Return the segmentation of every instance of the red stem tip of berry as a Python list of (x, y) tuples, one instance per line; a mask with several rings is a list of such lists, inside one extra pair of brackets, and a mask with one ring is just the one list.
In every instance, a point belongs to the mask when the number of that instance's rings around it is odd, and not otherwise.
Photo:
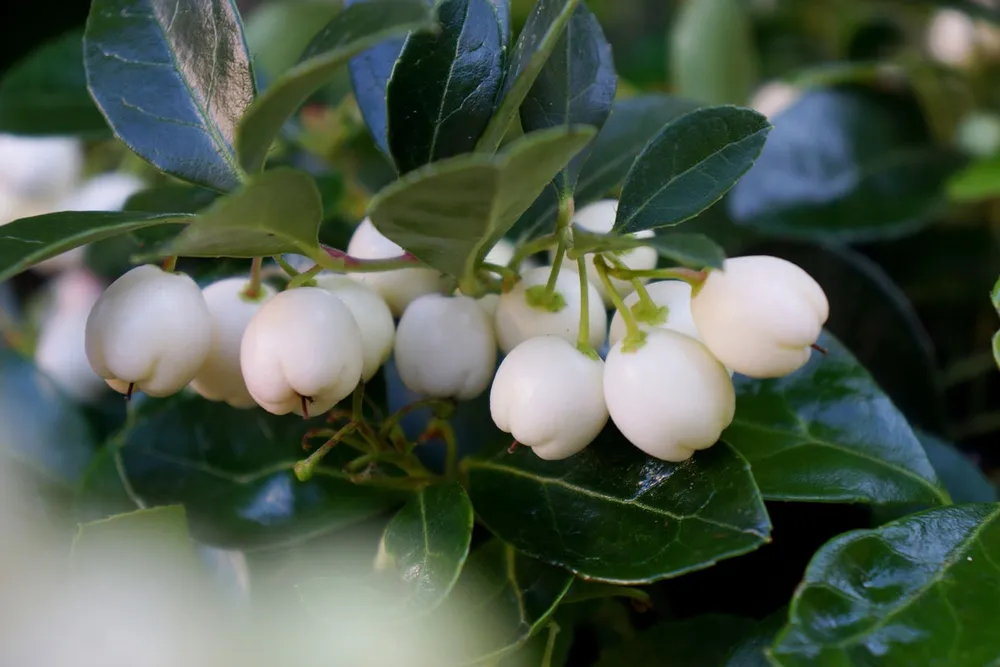
[(509, 454), (513, 454), (515, 452), (519, 445), (518, 441), (514, 440), (510, 446), (507, 450)]
[(134, 388), (134, 383), (129, 383), (125, 397), (127, 402), (131, 400)]
[(313, 398), (305, 396), (300, 396), (302, 412), (305, 419), (310, 418), (308, 407), (308, 405), (314, 402)]
[(823, 355), (827, 355), (829, 351), (825, 348), (815, 343), (813, 343), (810, 347)]

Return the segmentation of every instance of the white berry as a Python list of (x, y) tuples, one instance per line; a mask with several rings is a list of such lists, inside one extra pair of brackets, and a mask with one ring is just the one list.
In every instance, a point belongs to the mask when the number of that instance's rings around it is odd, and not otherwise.
[(343, 275), (331, 274), (322, 274), (316, 278), (317, 286), (328, 291), (343, 302), (350, 310), (361, 331), (364, 362), (362, 376), (365, 382), (371, 380), (390, 355), (392, 351), (395, 333), (395, 324), (391, 311), (381, 296), (368, 286)]
[(472, 399), (481, 394), (488, 386), (496, 364), (496, 340), (490, 320), (473, 298), (462, 296), (425, 295), (412, 302), (400, 320), (395, 343), (395, 361), (401, 380), (407, 388), (420, 395), (436, 398)]
[(266, 301), (275, 295), (274, 289), (266, 285), (261, 285), (259, 293), (254, 299), (244, 295), (249, 282), (246, 277), (221, 280), (206, 287), (202, 292), (210, 313), (212, 328), (212, 341), (208, 357), (191, 384), (192, 389), (209, 400), (225, 402), (236, 408), (249, 408), (255, 404), (243, 378), (240, 363), (240, 351), (243, 335), (250, 321)]
[(80, 178), (83, 166), (83, 151), (81, 143), (76, 138), (64, 137), (31, 137), (0, 134), (0, 184), (21, 196), (36, 200), (56, 201), (68, 194), (76, 185)]
[[(666, 312), (660, 314), (658, 319), (653, 322), (640, 320), (636, 312), (639, 329), (646, 331), (656, 328), (664, 328), (673, 330), (700, 340), (700, 335), (691, 314), (691, 287), (683, 281), (659, 281), (648, 284), (645, 288), (652, 301), (658, 306), (666, 308)], [(625, 321), (620, 312), (616, 311), (609, 330), (609, 345), (613, 346), (626, 335)], [(624, 298), (625, 305), (631, 308), (639, 302), (639, 293), (633, 292)]]
[[(512, 290), (500, 296), (495, 316), (495, 327), (500, 348), (507, 353), (526, 340), (537, 336), (550, 335), (558, 336), (569, 342), (576, 343), (581, 312), (579, 276), (574, 272), (560, 272), (555, 283), (555, 293), (559, 294), (564, 302), (562, 308), (556, 311), (530, 304), (529, 292), (534, 286), (546, 286), (552, 267), (539, 267), (522, 273), (522, 278)], [(599, 295), (593, 284), (588, 284), (589, 343), (596, 348), (601, 347), (606, 336), (607, 324), (607, 315)]]
[(211, 318), (201, 291), (188, 275), (164, 272), (158, 266), (144, 265), (131, 270), (112, 283), (94, 305), (86, 324), (86, 352), (93, 370), (107, 381), (112, 388), (121, 393), (129, 393), (130, 386), (151, 396), (167, 396), (180, 390), (191, 381), (207, 357), (211, 342)]
[[(609, 199), (596, 202), (582, 208), (572, 217), (572, 223), (587, 231), (600, 234), (611, 233), (617, 213), (618, 201)], [(658, 257), (656, 250), (646, 245), (614, 255), (631, 270), (646, 270), (655, 268)], [(606, 307), (610, 308), (613, 304), (594, 263), (595, 255), (590, 254), (585, 257), (588, 279), (594, 284)], [(631, 281), (610, 277), (610, 281), (620, 296), (628, 294), (634, 287)], [(632, 235), (637, 238), (648, 238), (654, 235), (652, 231), (646, 230)], [(563, 266), (576, 271), (577, 263), (567, 260)], [(550, 251), (550, 258), (554, 256), (554, 251)]]
[(273, 414), (281, 415), (292, 412), (301, 416), (313, 416), (327, 412), (353, 391), (361, 379), (363, 364), (362, 334), (349, 308), (326, 290), (316, 287), (302, 287), (279, 293), (260, 308), (247, 327), (241, 345), (240, 359), (243, 376), (250, 394), (259, 405)]
[(735, 394), (731, 379), (726, 370), (701, 343), (690, 337), (667, 329), (655, 329), (648, 332), (644, 344), (636, 349), (626, 352), (621, 341), (611, 349), (607, 357), (604, 378), (604, 390), (611, 419), (630, 442), (649, 455), (662, 460), (676, 462), (686, 460), (697, 450), (711, 447), (731, 422), (735, 412)]
[[(437, 270), (429, 268), (409, 268), (388, 271), (368, 273), (351, 273), (352, 278), (367, 285), (376, 291), (386, 302), (395, 317), (399, 317), (413, 300), (425, 294), (443, 292), (447, 286), (447, 281)], [(350, 256), (361, 259), (385, 259), (398, 257), (404, 254), (403, 249), (380, 233), (367, 217), (356, 228), (348, 245), (347, 252)]]
[(741, 374), (756, 378), (780, 377), (795, 371), (808, 361), (811, 351), (810, 346), (816, 342), (829, 315), (828, 300), (820, 285), (800, 267), (783, 259), (767, 256), (746, 256), (726, 260), (722, 270), (713, 270), (694, 294), (691, 307), (694, 320), (706, 346), (723, 364)]
[(579, 452), (594, 440), (605, 426), (608, 418), (603, 385), (604, 363), (581, 352), (571, 343), (554, 335), (528, 339), (516, 347), (505, 357), (495, 376), (490, 395), (491, 416), (497, 427), (513, 436), (518, 443), (532, 448), (536, 455), (545, 460), (563, 459)]

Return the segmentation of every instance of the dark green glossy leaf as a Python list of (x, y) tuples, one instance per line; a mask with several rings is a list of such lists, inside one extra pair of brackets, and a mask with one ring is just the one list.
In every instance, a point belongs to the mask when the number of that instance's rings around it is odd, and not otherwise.
[(496, 11), (490, 0), (445, 0), (437, 6), (441, 28), (439, 32), (413, 34), (408, 39), (393, 70), (387, 89), (388, 141), (390, 152), (400, 173), (406, 173), (427, 164), (472, 151), (490, 120), (503, 74), (503, 49), (500, 25)]
[(933, 145), (913, 101), (856, 87), (810, 90), (780, 115), (766, 147), (753, 169), (739, 182), (728, 199), (729, 211), (735, 221), (766, 234), (854, 241), (897, 237), (914, 232), (925, 224), (943, 202), (945, 180), (959, 166), (954, 155)]
[(749, 109), (725, 106), (698, 109), (672, 121), (651, 141), (635, 160), (625, 180), (615, 223), (615, 230), (626, 233), (679, 224), (703, 211), (719, 200), (750, 168), (761, 152), (771, 126), (765, 117)]
[(102, 137), (109, 134), (108, 126), (89, 94), (83, 62), (82, 32), (74, 31), (43, 44), (9, 69), (0, 81), (0, 132), (16, 134), (41, 135), (81, 135), (87, 137)]
[(815, 352), (806, 367), (782, 379), (754, 380), (740, 376), (734, 378), (737, 390), (736, 417), (721, 437), (747, 457), (765, 499), (808, 502), (857, 502), (878, 504), (912, 502), (935, 504), (949, 502), (921, 446), (905, 418), (848, 351), (832, 335), (825, 333), (818, 343), (829, 351), (825, 356)]
[(746, 461), (723, 443), (682, 464), (670, 464), (647, 457), (609, 427), (604, 434), (581, 453), (563, 461), (543, 461), (523, 446), (512, 454), (503, 452), (490, 459), (471, 458), (465, 461), (469, 484), (468, 489), (479, 517), (495, 534), (528, 555), (566, 568), (585, 578), (618, 583), (644, 583), (678, 575), (712, 565), (719, 560), (752, 551), (769, 540), (770, 523)]
[(185, 214), (159, 214), (132, 212), (59, 212), (14, 221), (4, 226), (0, 244), (0, 283), (44, 260), (85, 244), (153, 226), (192, 222), (192, 216)]
[[(602, 128), (610, 114), (617, 87), (617, 80), (610, 46), (597, 19), (584, 4), (579, 4), (556, 46), (521, 106), (520, 119), (524, 133), (554, 127), (581, 124)], [(577, 155), (557, 179), (558, 188), (572, 193), (578, 179), (580, 170), (587, 157), (586, 150)]]
[(581, 0), (541, 0), (535, 4), (522, 29), (507, 64), (500, 94), (498, 107), (478, 143), (477, 150), (490, 153), (495, 152), (518, 115), (518, 111), (567, 27)]
[(259, 81), (265, 89), (266, 82), (272, 80), (296, 64), (303, 52), (317, 32), (319, 27), (327, 24), (341, 9), (340, 3), (325, 2), (321, 0), (302, 0), (294, 2), (269, 2), (248, 6), (253, 8), (244, 17), (244, 33)]
[(503, 236), (549, 182), (594, 135), (594, 130), (586, 127), (568, 127), (533, 133), (514, 142), (496, 156), (479, 154), (453, 158), (426, 166), (405, 176), (383, 190), (372, 201), (368, 209), (373, 223), (383, 234), (431, 266), (451, 275), (462, 276), (477, 258), (483, 255)]
[(489, 0), (496, 12), (501, 30), (502, 44), (505, 50), (510, 41), (511, 31), (511, 0)]
[(236, 149), (240, 163), (247, 172), (255, 172), (262, 169), (271, 146), (285, 123), (306, 100), (328, 82), (335, 72), (351, 58), (385, 39), (404, 35), (413, 30), (427, 29), (433, 25), (433, 13), (417, 0), (368, 0), (347, 7), (320, 31), (307, 48), (299, 64), (278, 77), (249, 109), (240, 124), (236, 141)]
[(400, 511), (386, 527), (380, 554), (380, 566), (393, 572), (405, 583), (410, 593), (409, 601), (412, 607), (420, 611), (429, 611), (443, 601), (457, 581), (468, 554), (472, 537), (473, 519), (473, 508), (461, 485), (456, 482), (431, 486), (420, 491)]
[(225, 192), (240, 184), (240, 170), (233, 150), (237, 124), (256, 94), (255, 81), (235, 3), (229, 0), (93, 0), (84, 39), (84, 55), (90, 92), (115, 132), (132, 150), (161, 170), (177, 177)]
[[(582, 166), (574, 193), (575, 202), (578, 209), (605, 196), (621, 184), (635, 159), (652, 138), (670, 121), (697, 108), (699, 104), (689, 100), (661, 94), (645, 94), (615, 102), (610, 116), (589, 148), (589, 156)], [(519, 237), (528, 238), (555, 225), (558, 209), (558, 200), (554, 188), (547, 188), (517, 223), (515, 230)]]
[(79, 522), (95, 521), (117, 514), (130, 512), (138, 508), (125, 485), (120, 472), (121, 462), (118, 447), (113, 444), (104, 447), (93, 456), (77, 487), (74, 502), (74, 515)]
[(260, 410), (241, 410), (184, 394), (162, 400), (146, 399), (136, 406), (131, 425), (118, 439), (124, 471), (137, 497), (152, 505), (184, 503), (195, 535), (198, 540), (219, 547), (245, 549), (286, 543), (348, 525), (388, 509), (400, 501), (399, 493), (371, 485), (354, 484), (341, 469), (353, 452), (334, 449), (309, 482), (297, 482), (292, 466), (302, 457), (301, 438), (316, 423), (292, 416), (277, 417)]
[(320, 195), (312, 178), (304, 172), (283, 168), (268, 171), (255, 177), (239, 190), (217, 201), (193, 220), (192, 224), (162, 249), (161, 254), (197, 257), (245, 257), (266, 256), (288, 253), (308, 254), (318, 248), (318, 232), (324, 212)]
[(954, 503), (995, 502), (999, 500), (997, 490), (974, 461), (969, 458), (954, 446), (933, 435), (918, 431), (917, 435), (929, 460)]
[(703, 269), (708, 267), (721, 268), (725, 258), (725, 254), (722, 248), (711, 239), (701, 234), (675, 232), (659, 233), (651, 238), (645, 239), (648, 245), (654, 247), (661, 256), (677, 264), (698, 269)]
[(0, 452), (36, 471), (46, 479), (65, 487), (72, 487), (80, 480), (97, 448), (91, 431), (81, 412), (70, 399), (60, 393), (56, 385), (28, 360), (8, 349), (0, 349)]
[(991, 199), (1000, 195), (1000, 157), (994, 156), (975, 162), (952, 176), (947, 182), (947, 194), (952, 201), (961, 202), (974, 202)]
[(1000, 548), (1000, 507), (994, 504), (974, 504), (939, 508), (908, 517), (879, 528), (848, 533), (829, 542), (814, 556), (792, 602), (788, 624), (779, 634), (770, 655), (773, 664), (788, 667), (799, 665), (945, 665), (959, 667), (995, 664), (1000, 658), (1000, 635), (996, 632), (1000, 591), (1000, 566), (995, 555)]

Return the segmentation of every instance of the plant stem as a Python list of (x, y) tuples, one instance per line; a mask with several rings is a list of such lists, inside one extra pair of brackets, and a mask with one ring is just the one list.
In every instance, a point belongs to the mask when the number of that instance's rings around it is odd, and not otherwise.
[(243, 296), (251, 300), (256, 299), (260, 296), (261, 290), (261, 277), (263, 261), (263, 257), (254, 257), (252, 262), (249, 282), (243, 292)]
[(446, 446), (446, 460), (445, 471), (448, 478), (450, 479), (454, 478), (457, 472), (458, 454), (458, 449), (457, 440), (453, 429), (449, 421), (445, 419), (435, 419), (433, 425), (444, 441)]
[(598, 358), (598, 355), (589, 342), (589, 290), (590, 288), (586, 270), (586, 259), (582, 256), (576, 259), (577, 264), (581, 295), (580, 299), (581, 309), (580, 315), (577, 348), (582, 353), (593, 358)]
[(308, 270), (300, 273), (291, 279), (287, 285), (287, 289), (291, 289), (304, 286), (310, 284), (313, 280), (324, 268), (317, 264)]
[[(638, 297), (638, 301), (630, 309), (637, 321), (656, 326), (665, 323), (669, 313), (667, 307), (659, 305), (651, 298), (642, 279), (633, 276), (630, 281)], [(630, 268), (612, 253), (606, 253), (601, 256), (611, 262), (617, 270), (628, 272)]]
[(544, 652), (541, 663), (541, 667), (551, 667), (554, 654), (556, 638), (561, 629), (559, 625), (553, 621), (550, 621), (548, 629), (549, 631)]
[(175, 272), (178, 260), (178, 256), (171, 256), (166, 258), (163, 262), (162, 268), (164, 272)]
[(637, 349), (642, 346), (645, 340), (645, 334), (638, 325), (634, 315), (624, 302), (612, 284), (608, 276), (609, 268), (603, 256), (599, 255), (593, 260), (600, 279), (613, 303), (625, 322), (627, 332), (622, 343), (624, 352)]
[(520, 276), (517, 270), (504, 266), (488, 263), (483, 263), (482, 266), (483, 269), (497, 275), (501, 276), (502, 280), (502, 290), (508, 291), (520, 280)]
[(701, 284), (707, 277), (707, 271), (700, 271), (679, 267), (673, 267), (671, 268), (641, 270), (621, 269), (615, 268), (609, 270), (609, 274), (614, 277), (626, 280), (630, 280), (633, 278), (649, 278), (672, 279), (681, 280), (695, 286)]
[(304, 460), (297, 462), (294, 467), (294, 471), (297, 478), (302, 482), (306, 482), (313, 476), (315, 468), (319, 463), (333, 447), (345, 437), (352, 433), (357, 428), (357, 424), (352, 422), (343, 427), (339, 431), (312, 454)]
[(288, 276), (293, 278), (299, 275), (299, 271), (298, 271), (293, 267), (280, 255), (277, 255), (272, 257), (277, 264), (288, 274)]
[(397, 257), (381, 259), (364, 259), (353, 257), (341, 250), (325, 246), (321, 246), (319, 251), (309, 255), (311, 259), (324, 269), (342, 273), (370, 273), (425, 266), (421, 261), (409, 253), (405, 253)]
[(558, 233), (551, 233), (532, 240), (522, 245), (517, 248), (513, 257), (508, 263), (508, 267), (514, 270), (518, 270), (523, 261), (530, 256), (548, 249), (560, 242)]
[(447, 419), (454, 412), (455, 404), (453, 401), (445, 399), (428, 398), (415, 401), (398, 409), (383, 422), (378, 432), (380, 438), (386, 437), (398, 423), (402, 418), (414, 411), (425, 408), (432, 408), (436, 416), (443, 419)]

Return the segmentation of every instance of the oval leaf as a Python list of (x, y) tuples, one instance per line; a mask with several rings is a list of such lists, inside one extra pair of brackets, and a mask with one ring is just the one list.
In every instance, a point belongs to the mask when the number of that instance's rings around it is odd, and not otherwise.
[[(521, 124), (525, 133), (553, 127), (583, 124), (600, 129), (608, 119), (617, 88), (617, 80), (610, 46), (597, 19), (584, 4), (579, 4), (552, 53), (526, 97), (520, 109)], [(577, 155), (556, 180), (561, 191), (572, 192), (575, 187), (581, 167), (588, 155), (585, 151)]]
[(398, 492), (353, 482), (340, 470), (354, 453), (334, 448), (309, 482), (298, 482), (292, 468), (302, 456), (301, 438), (314, 423), (294, 416), (277, 417), (258, 410), (246, 411), (185, 394), (162, 400), (145, 399), (135, 409), (128, 429), (116, 440), (125, 474), (135, 495), (149, 505), (184, 504), (190, 519), (193, 533), (198, 540), (218, 547), (244, 549), (287, 543), (354, 523), (386, 510), (400, 501)]
[(787, 667), (825, 664), (944, 665), (951, 667), (978, 667), (1000, 661), (1000, 634), (996, 633), (997, 600), (1000, 595), (1000, 571), (995, 554), (1000, 550), (1000, 505), (974, 504), (939, 508), (905, 518), (879, 528), (848, 533), (829, 542), (813, 558), (792, 602), (788, 623), (779, 634), (770, 656), (773, 664)]
[(721, 268), (725, 259), (725, 254), (722, 248), (711, 239), (701, 234), (674, 232), (656, 234), (653, 238), (644, 239), (648, 245), (656, 249), (659, 255), (676, 264), (698, 269), (713, 268)]
[(776, 127), (754, 168), (738, 184), (727, 201), (730, 215), (738, 223), (766, 234), (854, 241), (890, 238), (912, 233), (930, 221), (931, 216), (943, 202), (945, 181), (958, 165), (955, 155), (933, 145), (913, 101), (857, 87), (810, 90), (776, 119)]
[(90, 92), (116, 134), (136, 153), (164, 172), (223, 192), (239, 185), (240, 173), (233, 150), (237, 124), (256, 94), (255, 82), (237, 8), (231, 0), (93, 0), (83, 43)]
[(750, 168), (761, 152), (771, 126), (764, 116), (750, 109), (722, 106), (695, 110), (669, 123), (646, 147), (634, 162), (625, 180), (615, 223), (615, 231), (629, 233), (678, 224), (695, 216), (719, 200)]
[(154, 546), (158, 549), (167, 549), (172, 557), (191, 565), (198, 565), (196, 546), (189, 533), (187, 518), (183, 507), (175, 505), (138, 510), (94, 521), (81, 524), (73, 541), (71, 555), (75, 565), (80, 566), (96, 565), (107, 556), (110, 548), (120, 548), (124, 546), (139, 547), (143, 552)]
[(818, 343), (829, 351), (826, 356), (816, 353), (804, 368), (784, 378), (758, 381), (736, 375), (737, 407), (734, 420), (721, 437), (739, 450), (750, 461), (756, 481), (766, 499), (808, 502), (856, 502), (876, 504), (914, 502), (937, 504), (948, 502), (947, 494), (940, 488), (935, 472), (907, 421), (848, 351), (831, 335), (825, 332)]
[(239, 162), (247, 172), (252, 173), (262, 169), (271, 146), (285, 123), (304, 102), (330, 80), (337, 69), (353, 57), (385, 39), (404, 35), (411, 31), (427, 28), (433, 25), (433, 13), (417, 0), (367, 0), (348, 7), (334, 17), (311, 42), (298, 65), (278, 77), (249, 109), (240, 124), (237, 139)]
[(283, 168), (269, 171), (255, 177), (239, 190), (217, 201), (195, 217), (191, 224), (161, 250), (161, 254), (194, 257), (247, 257), (268, 256), (286, 253), (308, 254), (319, 247), (318, 232), (324, 213), (321, 198), (313, 179), (304, 172)]
[(400, 173), (406, 173), (426, 164), (472, 151), (492, 116), (494, 103), (503, 75), (503, 49), (500, 25), (496, 11), (489, 0), (445, 0), (437, 6), (441, 30), (433, 34), (416, 33), (409, 36), (392, 73), (387, 89), (388, 141), (390, 152)]
[(497, 535), (530, 556), (567, 568), (582, 577), (617, 583), (645, 583), (708, 567), (719, 560), (752, 551), (769, 540), (770, 523), (746, 461), (723, 443), (678, 466), (647, 457), (610, 427), (603, 436), (578, 455), (562, 461), (543, 461), (525, 446), (510, 454), (503, 452), (490, 459), (467, 459), (468, 490), (480, 519)]
[(952, 201), (967, 203), (992, 199), (1000, 195), (1000, 156), (992, 156), (977, 161), (950, 177), (947, 183), (947, 194)]
[(431, 486), (422, 490), (400, 510), (388, 525), (383, 536), (379, 559), (380, 565), (397, 574), (410, 590), (409, 605), (421, 611), (429, 611), (443, 601), (457, 581), (469, 552), (473, 526), (473, 508), (461, 485), (456, 482)]
[(80, 135), (86, 137), (102, 137), (110, 133), (107, 124), (92, 99), (88, 90), (83, 60), (82, 32), (75, 31), (45, 43), (10, 68), (0, 81), (0, 132), (27, 135)]
[(496, 156), (477, 155), (461, 156), (426, 166), (403, 177), (380, 192), (370, 203), (369, 215), (380, 232), (429, 265), (451, 275), (462, 276), (477, 256), (484, 255), (508, 230), (558, 172), (593, 138), (594, 130), (586, 127), (568, 127), (534, 133), (517, 140)]
[(40, 262), (85, 244), (150, 227), (169, 224), (189, 223), (194, 217), (187, 214), (165, 214), (130, 212), (80, 212), (66, 211), (16, 220), (3, 227), (3, 234), (0, 238), (0, 283)]

